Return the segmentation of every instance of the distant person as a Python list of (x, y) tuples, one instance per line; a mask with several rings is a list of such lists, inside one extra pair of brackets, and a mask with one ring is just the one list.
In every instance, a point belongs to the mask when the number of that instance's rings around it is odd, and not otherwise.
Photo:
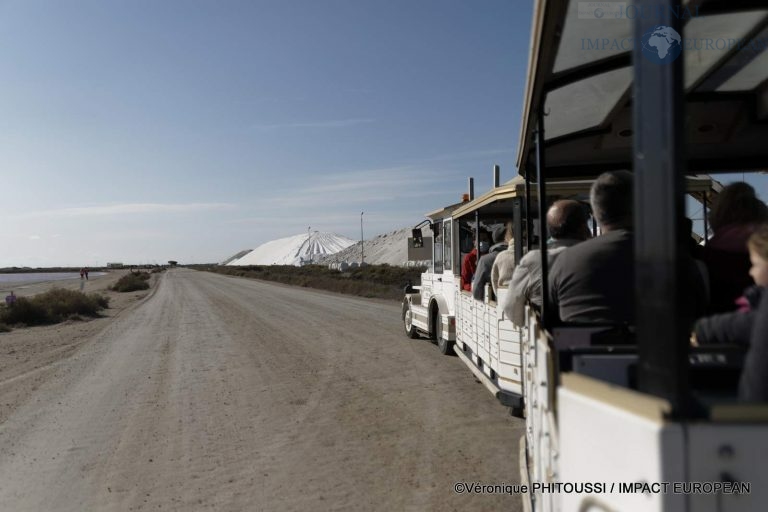
[(6, 306), (10, 308), (14, 306), (16, 302), (17, 298), (14, 293), (14, 291), (10, 291), (9, 296), (8, 294), (5, 298)]
[(768, 224), (760, 227), (751, 235), (747, 243), (751, 264), (749, 273), (755, 284), (747, 288), (741, 298), (737, 299), (736, 303), (740, 307), (736, 312), (723, 313), (699, 319), (696, 323), (691, 341), (695, 344), (749, 344), (754, 320), (755, 313), (768, 285)]
[(727, 185), (714, 201), (709, 217), (713, 235), (708, 241), (703, 251), (703, 258), (708, 270), (711, 294), (711, 311), (715, 313), (732, 311), (737, 308), (735, 301), (751, 283), (749, 275), (750, 261), (746, 245), (747, 241), (757, 226), (768, 221), (768, 206), (756, 196), (754, 188), (745, 183), (738, 182)]
[(633, 202), (632, 175), (627, 171), (601, 173), (591, 187), (590, 200), (596, 221), (601, 229), (601, 235), (569, 248), (558, 256), (552, 266), (549, 281), (549, 291), (553, 316), (564, 322), (621, 324), (634, 323), (634, 250), (632, 206)]
[(481, 230), (478, 235), (478, 242), (476, 247), (473, 247), (472, 251), (464, 256), (462, 261), (460, 281), (462, 290), (471, 291), (472, 282), (477, 268), (478, 254), (481, 256), (487, 253), (490, 246), (488, 233), (484, 230)]
[(505, 232), (504, 241), (507, 245), (507, 249), (499, 253), (496, 257), (493, 263), (491, 273), (491, 281), (493, 292), (497, 297), (499, 287), (507, 287), (515, 267), (515, 254), (513, 224), (510, 220), (505, 226)]
[(85, 267), (84, 269), (85, 279), (88, 280), (89, 278), (89, 271), (88, 267)]
[[(552, 268), (553, 263), (562, 252), (567, 248), (582, 242), (590, 237), (586, 207), (577, 201), (571, 200), (559, 200), (552, 204), (546, 215), (547, 228), (551, 239), (547, 246), (548, 268)], [(509, 285), (509, 291), (502, 305), (505, 312), (512, 322), (519, 326), (523, 326), (525, 322), (525, 303), (529, 301), (540, 308), (542, 304), (541, 275), (541, 251), (536, 249), (528, 252), (521, 260), (515, 268)]]
[[(472, 293), (474, 298), (482, 301), (485, 297), (484, 289), (486, 284), (490, 282), (492, 268), (496, 257), (502, 252), (506, 250), (507, 246), (504, 240), (506, 230), (504, 226), (499, 226), (493, 230), (492, 235), (493, 245), (489, 249), (487, 254), (481, 257), (478, 261), (477, 268), (472, 283)], [(493, 297), (488, 298), (493, 300)]]

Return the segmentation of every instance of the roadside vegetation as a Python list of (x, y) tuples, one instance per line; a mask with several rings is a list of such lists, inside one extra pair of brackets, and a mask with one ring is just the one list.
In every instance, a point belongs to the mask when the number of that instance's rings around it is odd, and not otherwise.
[(418, 285), (423, 268), (405, 268), (384, 264), (382, 265), (369, 265), (343, 272), (320, 265), (309, 265), (301, 267), (291, 266), (231, 266), (209, 265), (189, 265), (190, 268), (227, 275), (277, 282), (290, 285), (313, 288), (363, 297), (402, 300), (403, 290), (409, 280)]
[(99, 317), (102, 310), (108, 308), (109, 298), (99, 294), (91, 294), (87, 295), (82, 292), (58, 288), (54, 288), (46, 292), (30, 298), (19, 297), (12, 307), (4, 306), (0, 307), (0, 332), (6, 332), (12, 326), (29, 326), (54, 324), (67, 320), (81, 320), (85, 317)]
[(111, 288), (113, 291), (122, 292), (128, 292), (140, 290), (145, 290), (150, 287), (149, 282), (151, 275), (147, 272), (132, 272), (121, 277)]

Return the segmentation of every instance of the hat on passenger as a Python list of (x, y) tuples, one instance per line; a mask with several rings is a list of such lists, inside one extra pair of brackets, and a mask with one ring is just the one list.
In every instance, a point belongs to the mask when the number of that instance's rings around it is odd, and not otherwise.
[(506, 228), (502, 225), (493, 229), (492, 236), (493, 243), (496, 244), (504, 242), (506, 233)]

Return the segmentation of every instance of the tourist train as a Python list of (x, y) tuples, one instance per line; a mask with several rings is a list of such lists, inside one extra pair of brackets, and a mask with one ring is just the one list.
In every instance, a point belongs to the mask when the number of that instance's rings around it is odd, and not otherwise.
[[(748, 39), (768, 29), (768, 9), (763, 1), (697, 1), (695, 19), (674, 17), (674, 1), (633, 2), (638, 5), (662, 5), (657, 17), (602, 19), (582, 15), (578, 1), (538, 0), (534, 8), (530, 56), (517, 163), (517, 176), (502, 185), (495, 170), (493, 189), (475, 198), (471, 185), (468, 199), (425, 215), (432, 235), (432, 262), (418, 284), (407, 287), (401, 312), (406, 335), (433, 338), (442, 354), (455, 353), (485, 387), (527, 423), (520, 444), (521, 482), (526, 485), (595, 482), (608, 484), (599, 492), (523, 492), (524, 508), (536, 511), (696, 511), (752, 511), (766, 508), (768, 492), (768, 405), (738, 402), (737, 386), (746, 348), (713, 346), (691, 347), (683, 320), (684, 300), (678, 275), (679, 233), (687, 196), (703, 209), (702, 243), (707, 244), (707, 210), (721, 188), (707, 173), (752, 172), (768, 169), (768, 73), (763, 54), (748, 55), (739, 47), (709, 55), (703, 49), (651, 56), (643, 44), (613, 51), (581, 48), (579, 41), (604, 30), (610, 37), (639, 40), (662, 25), (684, 39), (719, 37)], [(512, 220), (516, 261), (528, 250), (547, 247), (543, 220), (547, 206), (557, 199), (570, 198), (587, 203), (590, 185), (600, 173), (613, 170), (630, 170), (634, 177), (635, 282), (623, 284), (635, 300), (635, 325), (570, 325), (557, 322), (529, 304), (523, 325), (514, 325), (500, 306), (508, 290), (500, 287), (495, 301), (487, 290), (481, 302), (460, 287), (461, 258), (475, 246), (477, 232)], [(669, 484), (663, 492), (634, 491), (634, 483)], [(425, 233), (417, 228), (410, 243), (418, 246)]]

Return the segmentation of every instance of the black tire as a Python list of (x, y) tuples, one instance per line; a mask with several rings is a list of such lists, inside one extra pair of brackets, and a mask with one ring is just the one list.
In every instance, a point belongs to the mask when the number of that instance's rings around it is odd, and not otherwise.
[(435, 335), (437, 343), (438, 349), (442, 355), (452, 355), (452, 350), (453, 342), (445, 339), (442, 335), (442, 323), (439, 310), (438, 308), (436, 315), (435, 322)]
[(418, 332), (412, 322), (413, 315), (412, 310), (408, 302), (404, 307), (403, 316), (404, 326), (406, 335), (411, 339), (415, 339), (419, 337)]

